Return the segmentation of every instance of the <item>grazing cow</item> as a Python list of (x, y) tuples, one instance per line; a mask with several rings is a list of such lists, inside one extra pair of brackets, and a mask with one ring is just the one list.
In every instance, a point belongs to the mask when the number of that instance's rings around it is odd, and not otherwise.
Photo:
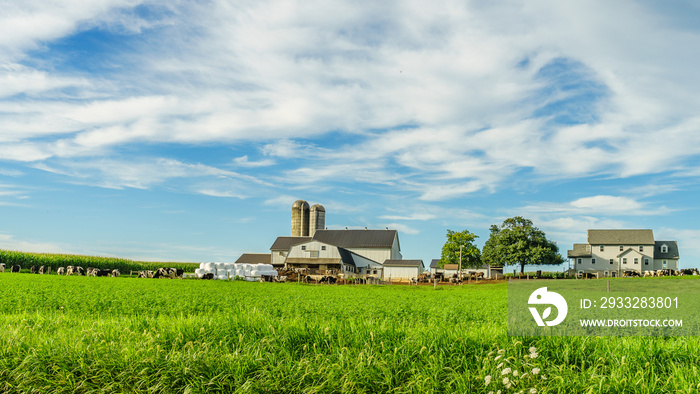
[(154, 276), (154, 272), (151, 270), (147, 270), (143, 271), (139, 271), (138, 276), (138, 278), (153, 278)]
[(214, 274), (212, 273), (205, 273), (202, 278), (203, 279), (210, 280), (214, 279)]
[(13, 265), (11, 268), (11, 272), (14, 273), (20, 273), (21, 271), (21, 266), (19, 265)]
[(173, 279), (177, 277), (177, 270), (174, 268), (159, 268), (155, 273), (152, 278), (169, 278)]
[(641, 275), (639, 271), (633, 271), (629, 270), (623, 272), (623, 277), (640, 277)]
[(85, 275), (91, 277), (97, 276), (97, 273), (98, 269), (93, 267), (88, 267), (85, 271)]
[(119, 277), (120, 275), (120, 271), (117, 269), (115, 269), (111, 271), (111, 276), (114, 277)]
[(0, 272), (4, 273), (5, 271), (5, 265), (4, 263), (0, 263)]
[(478, 279), (483, 279), (484, 277), (484, 273), (482, 272), (476, 272), (475, 274), (475, 278)]
[(687, 275), (699, 275), (698, 270), (697, 268), (694, 268), (690, 269), (682, 269), (679, 274), (684, 276)]
[(42, 266), (39, 267), (38, 274), (42, 274), (42, 275), (48, 272), (48, 267), (42, 265)]
[[(77, 266), (69, 266), (66, 275), (73, 275), (84, 276), (85, 274), (85, 270), (83, 267)], [(69, 272), (70, 269), (70, 274)]]
[(31, 274), (35, 274), (38, 273), (38, 267), (36, 266), (31, 266), (30, 271)]
[(653, 277), (655, 274), (655, 272), (653, 271), (645, 271), (643, 276), (646, 277)]
[(57, 275), (65, 275), (65, 267), (59, 267), (57, 270)]
[(112, 270), (108, 269), (95, 269), (94, 274), (93, 276), (102, 277), (107, 277), (111, 276), (111, 274)]

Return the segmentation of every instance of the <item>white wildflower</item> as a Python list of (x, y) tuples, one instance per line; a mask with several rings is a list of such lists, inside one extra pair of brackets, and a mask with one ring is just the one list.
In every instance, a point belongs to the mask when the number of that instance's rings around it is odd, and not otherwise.
[(485, 377), (485, 385), (487, 386), (491, 383), (492, 377), (489, 375)]
[(547, 376), (546, 375), (542, 375), (542, 379), (545, 380), (547, 380)]
[(538, 353), (530, 353), (529, 357), (532, 359), (534, 359), (538, 357)]
[(516, 370), (514, 370), (512, 374), (513, 374), (514, 377), (517, 377), (519, 374), (520, 373)]
[(530, 391), (531, 394), (536, 394), (537, 392), (536, 388), (531, 388)]
[(506, 375), (510, 373), (511, 372), (511, 368), (506, 368), (502, 371), (502, 375)]
[(504, 377), (506, 378), (503, 378), (502, 382), (505, 386), (506, 385), (510, 383), (510, 379), (508, 377)]
[(494, 394), (494, 392), (493, 391), (489, 391), (488, 394)]
[(532, 369), (531, 373), (534, 375), (535, 375), (539, 374), (540, 370), (541, 369), (536, 367)]
[(530, 353), (536, 353), (537, 351), (536, 347), (530, 347), (529, 350)]
[(512, 383), (508, 383), (504, 386), (508, 389), (510, 389), (512, 385), (510, 384)]

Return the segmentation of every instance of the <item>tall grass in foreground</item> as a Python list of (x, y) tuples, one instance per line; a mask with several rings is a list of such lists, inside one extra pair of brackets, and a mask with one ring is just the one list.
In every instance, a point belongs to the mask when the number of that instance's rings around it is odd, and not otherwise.
[(91, 267), (102, 269), (118, 269), (122, 272), (145, 270), (156, 270), (162, 267), (178, 267), (192, 272), (199, 267), (198, 263), (149, 262), (134, 261), (126, 259), (105, 257), (78, 255), (33, 253), (13, 251), (0, 250), (0, 263), (4, 263), (7, 269), (14, 265), (19, 265), (24, 269), (28, 270), (31, 266), (43, 266), (50, 267), (53, 273), (60, 267), (72, 266)]
[[(415, 392), (529, 392), (698, 392), (699, 341), (695, 338), (513, 338), (506, 336), (507, 290), (506, 284), (445, 287), (434, 291), (431, 287), (385, 286), (337, 286), (186, 280), (149, 280), (0, 274), (0, 390), (19, 392), (171, 392)], [(502, 381), (508, 377), (509, 389)]]

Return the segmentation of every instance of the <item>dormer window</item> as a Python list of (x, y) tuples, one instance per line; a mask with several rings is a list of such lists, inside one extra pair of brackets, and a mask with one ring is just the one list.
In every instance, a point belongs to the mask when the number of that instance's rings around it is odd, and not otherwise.
[(668, 252), (668, 248), (665, 244), (661, 246), (661, 253), (666, 253)]

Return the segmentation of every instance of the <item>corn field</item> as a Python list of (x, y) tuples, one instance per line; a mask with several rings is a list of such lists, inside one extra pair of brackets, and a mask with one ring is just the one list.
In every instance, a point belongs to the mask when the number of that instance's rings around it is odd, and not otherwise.
[(23, 270), (28, 270), (32, 266), (40, 266), (51, 267), (51, 271), (55, 272), (57, 268), (62, 267), (71, 266), (92, 267), (102, 269), (118, 269), (123, 273), (127, 273), (132, 270), (134, 271), (145, 270), (156, 270), (162, 267), (176, 267), (184, 269), (187, 272), (193, 272), (200, 265), (196, 263), (153, 262), (144, 262), (134, 261), (126, 259), (79, 255), (55, 254), (45, 254), (0, 250), (0, 263), (4, 263), (7, 269), (12, 266), (17, 265), (21, 266)]

